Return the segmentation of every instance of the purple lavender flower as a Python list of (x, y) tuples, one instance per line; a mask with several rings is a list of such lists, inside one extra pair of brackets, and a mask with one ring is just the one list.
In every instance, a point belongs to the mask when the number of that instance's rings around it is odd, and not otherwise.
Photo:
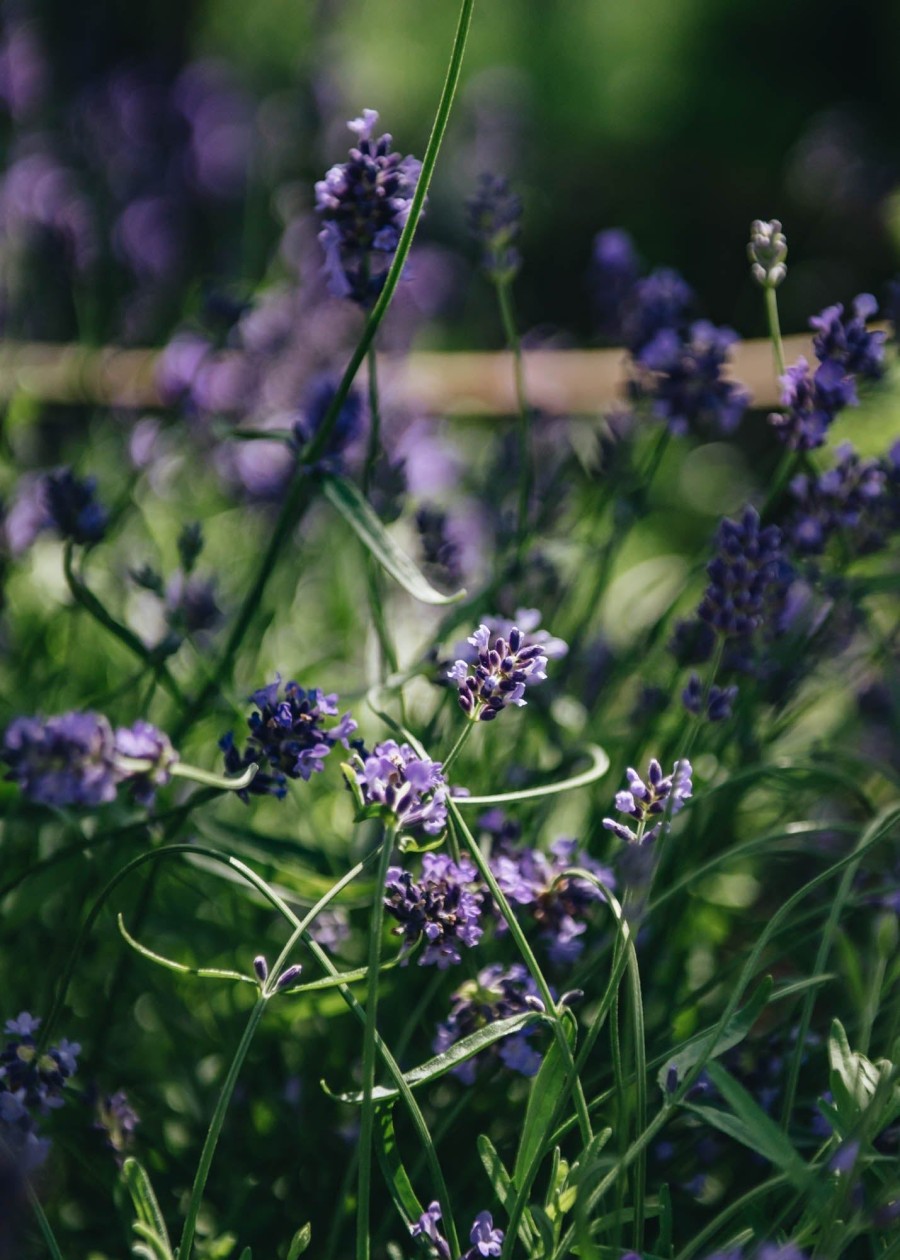
[(638, 356), (643, 348), (650, 343), (659, 332), (669, 329), (680, 333), (685, 327), (687, 313), (694, 302), (693, 291), (676, 271), (663, 268), (655, 271), (635, 284), (624, 309), (622, 330), (626, 346), (634, 356)]
[(450, 1260), (450, 1251), (448, 1242), (439, 1231), (438, 1224), (442, 1218), (442, 1212), (438, 1201), (433, 1201), (415, 1224), (410, 1227), (411, 1235), (415, 1237), (421, 1237), (429, 1241), (434, 1252), (443, 1260)]
[(465, 857), (458, 864), (445, 854), (427, 853), (423, 856), (421, 878), (415, 882), (409, 872), (397, 867), (388, 868), (386, 885), (385, 910), (401, 924), (397, 930), (411, 946), (424, 936), (427, 943), (419, 961), (421, 965), (435, 964), (441, 970), (461, 961), (460, 946), (474, 947), (484, 932), (479, 923), (483, 899), (477, 888), (478, 876), (475, 866)]
[(482, 1211), (476, 1218), (470, 1233), (470, 1241), (474, 1244), (465, 1254), (462, 1260), (477, 1260), (477, 1257), (500, 1256), (504, 1237), (504, 1230), (494, 1229), (492, 1215), (486, 1211)]
[(760, 626), (766, 614), (770, 595), (782, 576), (781, 532), (775, 525), (763, 528), (757, 511), (748, 505), (739, 521), (723, 519), (717, 537), (717, 556), (706, 566), (710, 582), (698, 610), (700, 619), (710, 625), (717, 634), (739, 636), (750, 634)]
[[(330, 470), (340, 471), (342, 467), (342, 457), (350, 445), (359, 438), (364, 429), (362, 395), (356, 390), (351, 390), (343, 404), (329, 435), (320, 467)], [(320, 376), (314, 380), (308, 390), (301, 416), (294, 422), (293, 431), (296, 446), (299, 451), (315, 437), (337, 392), (336, 382), (329, 377)]]
[(226, 768), (230, 773), (238, 773), (254, 762), (260, 766), (260, 772), (246, 790), (238, 794), (247, 802), (249, 793), (274, 795), (280, 799), (286, 795), (286, 778), (309, 780), (312, 774), (324, 771), (324, 760), (337, 742), (350, 749), (349, 738), (358, 726), (347, 711), (332, 726), (326, 726), (327, 719), (338, 718), (338, 697), (313, 688), (304, 691), (294, 680), (285, 684), (282, 697), (280, 674), (273, 683), (255, 692), (251, 698), (257, 707), (248, 720), (250, 737), (243, 754), (239, 754), (230, 731), (218, 742), (225, 754)]
[[(438, 1028), (433, 1045), (435, 1053), (441, 1053), (462, 1038), (493, 1022), (533, 1009), (535, 1002), (540, 1000), (535, 982), (522, 964), (515, 964), (506, 970), (500, 963), (481, 969), (476, 979), (467, 981), (453, 994), (450, 1015)], [(540, 1067), (541, 1056), (530, 1042), (536, 1030), (532, 1025), (493, 1044), (486, 1050), (454, 1068), (453, 1073), (466, 1085), (474, 1081), (479, 1063), (498, 1058), (505, 1066), (526, 1076), (534, 1076)]]
[(357, 757), (357, 779), (366, 804), (380, 809), (399, 827), (405, 829), (420, 828), (428, 834), (438, 834), (445, 828), (447, 788), (440, 763), (420, 756), (406, 743), (399, 745), (392, 739), (375, 746), (373, 753), (363, 758)]
[(66, 1083), (76, 1070), (80, 1045), (65, 1040), (39, 1054), (35, 1037), (41, 1021), (22, 1011), (17, 1019), (7, 1021), (4, 1028), (7, 1040), (0, 1051), (0, 1147), (5, 1147), (20, 1161), (26, 1172), (40, 1165), (46, 1156), (50, 1144), (36, 1135), (37, 1118), (63, 1105), (62, 1093)]
[(878, 312), (877, 300), (870, 294), (862, 294), (853, 300), (853, 316), (844, 316), (844, 306), (839, 303), (829, 307), (810, 320), (810, 325), (816, 332), (814, 347), (817, 358), (823, 363), (831, 361), (841, 365), (845, 373), (873, 380), (880, 379), (884, 372), (883, 365), (885, 333), (881, 331), (868, 331), (865, 322)]
[(478, 190), (467, 202), (468, 219), (470, 231), (482, 248), (481, 266), (490, 280), (499, 285), (511, 283), (521, 266), (521, 256), (518, 245), (521, 233), (522, 199), (512, 191), (506, 177), (484, 173), (479, 178)]
[(628, 786), (616, 794), (615, 804), (618, 811), (637, 821), (643, 834), (639, 835), (621, 823), (611, 818), (603, 818), (603, 826), (627, 843), (650, 843), (659, 835), (662, 821), (646, 831), (642, 830), (650, 820), (665, 815), (671, 818), (683, 807), (686, 800), (692, 796), (691, 765), (685, 758), (677, 761), (670, 775), (664, 776), (659, 761), (651, 759), (648, 766), (647, 781), (643, 781), (636, 771), (629, 767), (626, 772)]
[(402, 231), (408, 217), (421, 165), (416, 159), (391, 151), (392, 138), (388, 133), (374, 140), (372, 134), (379, 117), (377, 111), (365, 109), (362, 116), (348, 123), (348, 128), (358, 136), (357, 145), (351, 149), (347, 162), (333, 166), (315, 188), (317, 209), (323, 224), (319, 239), (325, 251), (325, 267), (333, 295), (347, 297), (364, 307), (371, 306), (381, 291)]
[(782, 405), (787, 409), (785, 413), (771, 413), (768, 419), (780, 441), (790, 449), (804, 451), (814, 449), (824, 444), (828, 430), (840, 410), (857, 402), (854, 380), (837, 360), (826, 360), (812, 375), (806, 359), (801, 356), (780, 378)]
[(824, 552), (833, 535), (840, 534), (849, 548), (858, 553), (872, 552), (884, 544), (888, 512), (888, 472), (876, 459), (862, 459), (848, 442), (836, 449), (834, 466), (817, 477), (802, 474), (791, 481), (790, 490), (796, 505), (787, 522), (787, 533), (794, 548), (803, 555), (816, 555)]
[(461, 657), (447, 672), (447, 677), (457, 684), (460, 706), (471, 720), (492, 721), (509, 704), (524, 706), (526, 687), (546, 678), (545, 670), (548, 659), (537, 642), (528, 643), (522, 630), (513, 625), (507, 636), (499, 634), (492, 636), (488, 624), (482, 624), (467, 641), (477, 651), (474, 673), (470, 674), (470, 663)]
[[(179, 755), (173, 747), (167, 735), (145, 721), (139, 720), (130, 727), (118, 728), (115, 735), (114, 753), (117, 759), (126, 759), (126, 766), (117, 760), (117, 770), (120, 775), (126, 775), (133, 795), (140, 805), (149, 806), (153, 803), (156, 788), (167, 784), (171, 777), (171, 768), (179, 761)], [(129, 760), (151, 763), (148, 769), (132, 769), (130, 773), (126, 767)]]
[(744, 388), (722, 376), (730, 348), (739, 337), (730, 329), (716, 327), (707, 320), (693, 322), (685, 337), (670, 327), (662, 328), (635, 353), (635, 361), (642, 373), (634, 388), (637, 395), (651, 397), (653, 412), (666, 421), (672, 434), (680, 435), (705, 427), (717, 433), (730, 434), (736, 429), (748, 405), (749, 395)]
[(45, 477), (44, 490), (46, 506), (53, 524), (63, 537), (84, 545), (99, 542), (104, 536), (108, 520), (108, 513), (96, 499), (96, 479), (92, 477), (81, 479), (76, 478), (71, 469), (64, 468)]
[[(734, 685), (722, 688), (713, 683), (706, 698), (705, 715), (709, 722), (720, 722), (732, 716), (732, 707), (738, 695), (738, 688)], [(682, 702), (687, 711), (699, 716), (703, 708), (704, 688), (697, 672), (692, 672), (687, 685), (682, 692)]]
[(201, 635), (213, 629), (221, 619), (222, 613), (217, 601), (215, 581), (194, 576), (178, 570), (167, 584), (164, 597), (167, 621), (171, 631), (179, 637), (186, 635)]
[(623, 313), (629, 296), (638, 279), (640, 267), (633, 240), (627, 232), (621, 229), (608, 229), (599, 233), (594, 237), (589, 275), (589, 282), (598, 332), (608, 339), (615, 340), (622, 336)]
[(28, 799), (51, 806), (79, 805), (91, 807), (114, 800), (119, 776), (114, 763), (115, 743), (112, 728), (105, 717), (91, 712), (72, 712), (42, 720), (36, 717), (21, 717), (14, 720), (5, 731), (2, 756), (11, 769), (6, 778), (16, 781)]
[(102, 1096), (97, 1099), (95, 1129), (105, 1134), (107, 1145), (119, 1156), (133, 1145), (135, 1131), (140, 1121), (138, 1114), (131, 1105), (125, 1090), (119, 1090), (111, 1095)]
[[(599, 864), (580, 848), (576, 839), (560, 838), (551, 844), (549, 853), (527, 848), (516, 850), (511, 844), (503, 845), (490, 863), (501, 889), (511, 902), (527, 911), (539, 927), (552, 961), (561, 964), (573, 963), (585, 948), (582, 938), (587, 929), (586, 919), (591, 907), (604, 896), (595, 885), (578, 877), (562, 876), (563, 872), (575, 866), (587, 870), (609, 887), (615, 887), (615, 878), (611, 870)], [(499, 931), (505, 926), (501, 919)]]
[(424, 564), (430, 578), (450, 588), (458, 588), (464, 581), (462, 565), (461, 549), (448, 528), (448, 514), (440, 508), (425, 503), (415, 513), (415, 523), (419, 534)]

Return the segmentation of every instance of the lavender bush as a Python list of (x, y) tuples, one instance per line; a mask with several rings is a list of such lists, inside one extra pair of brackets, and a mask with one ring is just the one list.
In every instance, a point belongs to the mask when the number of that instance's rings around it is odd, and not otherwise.
[[(155, 411), (103, 404), (62, 431), (38, 401), (11, 397), (2, 474), (3, 789), (0, 1092), (0, 1256), (244, 1260), (254, 1257), (665, 1260), (895, 1256), (900, 1248), (900, 965), (900, 667), (900, 441), (881, 441), (896, 407), (896, 330), (867, 292), (809, 314), (809, 353), (786, 363), (778, 297), (791, 286), (790, 225), (760, 219), (750, 226), (749, 276), (767, 321), (779, 406), (757, 401), (731, 372), (739, 334), (708, 320), (689, 282), (669, 267), (646, 270), (627, 231), (601, 226), (583, 254), (598, 337), (621, 348), (624, 385), (615, 411), (552, 419), (532, 404), (514, 295), (527, 266), (527, 201), (508, 172), (490, 169), (458, 196), (473, 284), (493, 292), (516, 414), (474, 432), (410, 410), (390, 373), (422, 321), (420, 226), (462, 75), (474, 0), (462, 0), (446, 76), (422, 158), (402, 155), (365, 102), (349, 125), (355, 142), (311, 189), (274, 188), (287, 214), (271, 260), (239, 299), (227, 268), (197, 308), (188, 247), (200, 224), (252, 200), (263, 157), (252, 102), (221, 64), (120, 69), (79, 96), (71, 128), (37, 128), (35, 110), (50, 108), (36, 27), (4, 14), (0, 85), (13, 141), (0, 187), (0, 245), (20, 281), (3, 298), (6, 331), (115, 282), (92, 335), (155, 341)], [(45, 254), (60, 263), (39, 308), (29, 284)]]

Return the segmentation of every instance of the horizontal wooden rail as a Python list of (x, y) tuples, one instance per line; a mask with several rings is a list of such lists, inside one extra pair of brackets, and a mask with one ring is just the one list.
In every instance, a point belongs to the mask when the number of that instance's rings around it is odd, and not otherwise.
[[(160, 351), (147, 349), (99, 348), (62, 344), (0, 341), (0, 403), (6, 403), (21, 394), (48, 403), (88, 403), (129, 408), (158, 408), (166, 406), (156, 379)], [(436, 414), (464, 416), (510, 416), (516, 411), (512, 360), (508, 352), (418, 352), (402, 357), (383, 357), (379, 364), (385, 395), (395, 402)], [(525, 354), (525, 375), (528, 398), (532, 405), (551, 415), (595, 415), (625, 401), (626, 355), (621, 349), (600, 350), (538, 350)], [(776, 407), (779, 395), (770, 342), (765, 339), (737, 343), (733, 353), (729, 374), (749, 388), (755, 406)], [(812, 353), (811, 338), (802, 335), (784, 339), (787, 362)]]

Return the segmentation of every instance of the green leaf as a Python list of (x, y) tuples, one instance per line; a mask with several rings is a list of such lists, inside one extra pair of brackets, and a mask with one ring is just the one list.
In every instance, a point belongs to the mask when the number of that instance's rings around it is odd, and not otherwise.
[(659, 1255), (666, 1257), (672, 1255), (673, 1217), (671, 1198), (668, 1183), (662, 1183), (659, 1188), (658, 1196), (659, 1214), (659, 1235), (656, 1249)]
[(539, 1235), (542, 1249), (540, 1253), (529, 1253), (533, 1255), (538, 1254), (543, 1257), (551, 1257), (555, 1247), (555, 1232), (553, 1223), (545, 1210), (536, 1204), (531, 1206), (531, 1213)]
[(134, 1225), (135, 1232), (145, 1240), (159, 1260), (173, 1260), (172, 1248), (164, 1218), (160, 1209), (147, 1172), (135, 1158), (130, 1157), (125, 1160), (122, 1168), (121, 1177), (131, 1197), (138, 1218)]
[(245, 1246), (240, 1255), (238, 1260), (252, 1260), (252, 1252), (250, 1246)]
[(455, 804), (463, 808), (471, 806), (483, 807), (515, 802), (559, 794), (591, 784), (605, 775), (610, 765), (609, 757), (603, 749), (597, 745), (589, 745), (586, 751), (592, 759), (591, 767), (578, 775), (552, 783), (532, 788), (485, 796), (462, 796), (454, 798)]
[(667, 1079), (671, 1068), (675, 1066), (679, 1082), (699, 1062), (717, 1058), (745, 1038), (769, 1001), (773, 988), (772, 977), (766, 977), (746, 1006), (735, 1013), (716, 1038), (715, 1029), (700, 1033), (683, 1044), (680, 1050), (661, 1067), (657, 1076), (659, 1086), (663, 1092), (667, 1093)]
[(376, 1124), (373, 1137), (377, 1156), (384, 1176), (398, 1210), (409, 1225), (417, 1221), (423, 1213), (423, 1209), (415, 1193), (410, 1180), (400, 1158), (393, 1122), (392, 1107), (384, 1107), (376, 1109)]
[(690, 1109), (697, 1114), (702, 1114), (704, 1119), (760, 1155), (781, 1170), (795, 1186), (803, 1188), (809, 1180), (809, 1170), (782, 1130), (733, 1076), (718, 1063), (710, 1062), (707, 1067), (708, 1075), (732, 1111), (726, 1112), (710, 1107), (699, 1107), (690, 1103)]
[[(554, 1039), (545, 1055), (537, 1075), (533, 1078), (520, 1141), (512, 1177), (517, 1186), (523, 1186), (535, 1160), (539, 1159), (555, 1116), (567, 1079), (567, 1065), (558, 1041)], [(565, 1020), (562, 1025), (570, 1047), (574, 1042), (574, 1031), (571, 1020)]]
[[(498, 1201), (508, 1216), (516, 1197), (517, 1189), (488, 1136), (483, 1134), (477, 1137), (477, 1148), (489, 1181)], [(527, 1253), (531, 1254), (535, 1239), (535, 1232), (532, 1226), (527, 1208), (519, 1223), (518, 1235)]]
[(342, 477), (329, 474), (320, 477), (324, 496), (344, 518), (376, 560), (409, 594), (422, 603), (434, 605), (445, 605), (460, 600), (466, 593), (464, 589), (446, 596), (432, 587), (413, 561), (394, 543), (377, 516), (354, 483)]
[[(443, 1075), (459, 1064), (468, 1060), (495, 1042), (536, 1022), (546, 1022), (547, 1017), (539, 1012), (524, 1012), (503, 1020), (495, 1021), (455, 1043), (444, 1052), (404, 1074), (403, 1079), (410, 1088), (424, 1084)], [(399, 1092), (397, 1087), (376, 1086), (372, 1093), (374, 1102), (387, 1102), (398, 1098)], [(362, 1091), (335, 1095), (323, 1080), (322, 1085), (325, 1092), (343, 1102), (353, 1104), (361, 1104), (363, 1099)]]
[(867, 1057), (851, 1050), (845, 1030), (839, 1020), (834, 1019), (828, 1041), (828, 1049), (830, 1069), (830, 1085), (837, 1109), (846, 1126), (852, 1125), (860, 1114), (867, 1106), (878, 1084), (878, 1072)]
[(311, 1224), (308, 1222), (297, 1231), (292, 1240), (288, 1251), (287, 1260), (297, 1260), (309, 1247), (311, 1240)]

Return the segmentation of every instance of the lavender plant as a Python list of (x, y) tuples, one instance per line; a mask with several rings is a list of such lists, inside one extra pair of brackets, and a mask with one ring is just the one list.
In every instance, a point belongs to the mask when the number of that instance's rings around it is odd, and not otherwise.
[[(890, 410), (894, 348), (867, 293), (811, 317), (808, 352), (787, 367), (777, 297), (792, 283), (781, 222), (752, 224), (749, 271), (764, 301), (780, 410), (753, 398), (732, 372), (738, 334), (707, 320), (689, 282), (666, 266), (645, 273), (629, 234), (600, 230), (587, 268), (598, 335), (624, 349), (624, 413), (595, 421), (599, 460), (572, 419), (554, 426), (530, 405), (513, 287), (528, 278), (521, 196), (494, 170), (469, 191), (468, 221), (499, 308), (515, 405), (513, 441), (454, 431), (452, 455), (436, 420), (410, 415), (379, 349), (410, 339), (417, 233), (457, 92), (474, 3), (462, 0), (444, 88), (422, 162), (398, 154), (370, 108), (350, 123), (355, 147), (306, 193), (315, 215), (290, 210), (277, 251), (294, 275), (253, 295), (207, 294), (201, 313), (161, 315), (187, 268), (189, 223), (251, 191), (249, 101), (220, 66), (186, 66), (176, 75), (123, 69), (80, 98), (75, 148), (106, 192), (108, 241), (82, 184), (45, 139), (14, 151), (0, 189), (0, 224), (9, 252), (61, 244), (78, 293), (104, 256), (130, 275), (122, 329), (160, 328), (156, 371), (166, 418), (100, 412), (85, 442), (74, 430), (50, 458), (38, 437), (2, 452), (5, 690), (2, 870), (6, 1013), (0, 1060), (0, 1257), (133, 1254), (163, 1260), (252, 1260), (253, 1255), (520, 1260), (889, 1257), (900, 1244), (898, 1001), (898, 452), (847, 444), (845, 419)], [(32, 35), (4, 17), (0, 94), (17, 126), (43, 96), (9, 68), (36, 54)], [(712, 485), (717, 458), (742, 471), (730, 486)], [(419, 538), (425, 573), (406, 551)]]

